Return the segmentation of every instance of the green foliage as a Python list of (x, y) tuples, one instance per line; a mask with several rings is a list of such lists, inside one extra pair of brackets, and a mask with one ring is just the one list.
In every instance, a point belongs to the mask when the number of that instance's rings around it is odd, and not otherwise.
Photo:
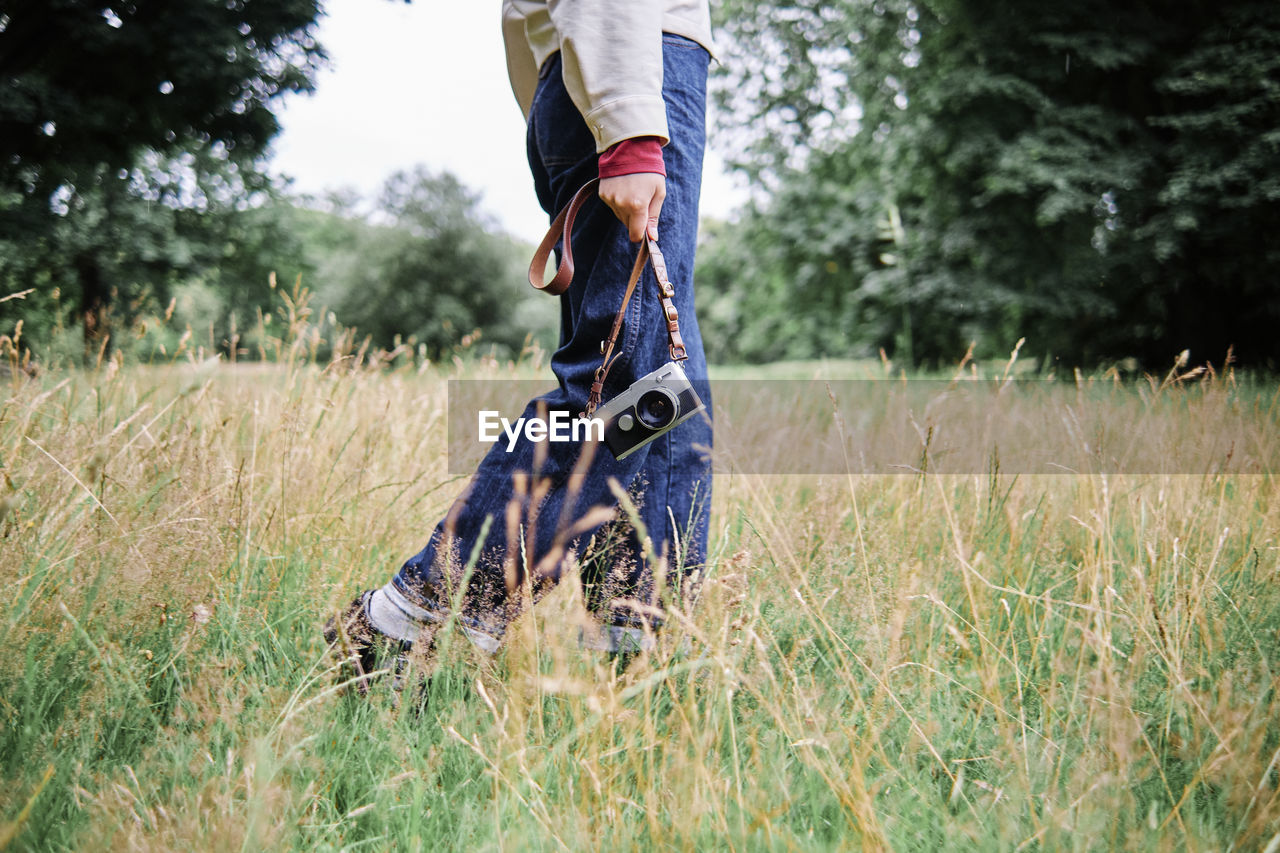
[[(138, 167), (120, 176), (102, 171), (62, 199), (40, 235), (30, 240), (0, 234), (0, 289), (6, 294), (32, 290), (24, 299), (0, 303), (0, 328), (9, 333), (21, 319), (25, 339), (41, 359), (93, 357), (107, 345), (129, 351), (148, 344), (129, 337), (147, 318), (166, 313), (172, 300), (180, 323), (193, 327), (212, 348), (228, 349), (234, 330), (252, 326), (259, 310), (270, 310), (274, 298), (269, 286), (271, 273), (292, 277), (306, 270), (302, 245), (288, 228), (286, 203), (267, 178), (216, 153), (199, 149), (169, 159), (151, 152)], [(71, 343), (66, 332), (83, 323), (83, 347)]]
[[(262, 271), (229, 254), (242, 249), (250, 230), (268, 240), (272, 231), (258, 231), (246, 208), (260, 206), (264, 180), (253, 167), (279, 129), (271, 101), (288, 92), (308, 92), (325, 55), (309, 34), (320, 8), (315, 0), (197, 0), (94, 3), (77, 0), (8, 3), (0, 13), (0, 281), (11, 292), (37, 288), (24, 312), (36, 333), (74, 321), (83, 324), (87, 356), (107, 345), (113, 319), (130, 321), (167, 298), (176, 279), (225, 277), (228, 302), (242, 306), (243, 282)], [(13, 319), (13, 305), (0, 318)], [(230, 325), (229, 314), (215, 324)]]
[(30, 199), (38, 208), (59, 185), (92, 182), (102, 169), (109, 173), (135, 166), (139, 151), (149, 149), (169, 153), (184, 151), (190, 144), (220, 145), (244, 162), (260, 155), (280, 128), (269, 103), (284, 92), (309, 92), (324, 55), (309, 33), (319, 12), (318, 0), (135, 0), (105, 3), (82, 0), (20, 0), (5, 6), (0, 34), (0, 138), (5, 140), (0, 165), (0, 189)]
[(331, 197), (317, 210), (297, 210), (297, 228), (315, 272), (317, 299), (332, 310), (340, 323), (370, 337), (374, 346), (389, 350), (403, 344), (424, 347), (427, 356), (434, 359), (453, 353), (461, 342), (493, 344), (504, 355), (519, 355), (531, 333), (546, 348), (553, 347), (559, 304), (527, 287), (524, 273), (531, 250), (501, 233), (479, 204), (479, 196), (448, 173), (434, 174), (421, 168), (389, 177), (371, 211), (361, 214), (358, 199)]
[(722, 122), (742, 153), (739, 162), (762, 190), (758, 209), (742, 223), (747, 236), (712, 252), (735, 258), (720, 265), (741, 271), (727, 298), (755, 298), (746, 338), (766, 338), (772, 315), (789, 310), (787, 334), (817, 334), (815, 343), (773, 345), (838, 353), (885, 349), (911, 362), (955, 359), (976, 339), (980, 355), (997, 354), (1025, 335), (1034, 349), (1078, 363), (1129, 356), (1162, 365), (1187, 346), (1200, 358), (1220, 359), (1231, 345), (1247, 360), (1264, 363), (1280, 358), (1272, 331), (1280, 316), (1280, 300), (1274, 298), (1280, 194), (1274, 167), (1280, 148), (1280, 7), (1260, 2), (1119, 6), (1099, 0), (1065, 5), (949, 0), (777, 4), (740, 0), (719, 11), (727, 57), (719, 84)]

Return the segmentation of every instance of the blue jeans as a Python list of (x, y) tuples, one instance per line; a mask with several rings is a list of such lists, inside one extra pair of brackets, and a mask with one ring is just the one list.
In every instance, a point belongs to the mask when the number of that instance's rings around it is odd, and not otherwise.
[[(435, 616), (462, 592), (462, 625), (498, 638), (533, 590), (534, 599), (556, 582), (569, 563), (579, 564), (590, 608), (612, 626), (656, 626), (659, 587), (686, 593), (705, 562), (711, 485), (710, 455), (712, 436), (710, 419), (699, 414), (620, 462), (602, 445), (593, 453), (582, 444), (521, 442), (509, 453), (505, 442), (496, 443), (481, 462), (468, 488), (436, 527), (425, 548), (403, 565), (391, 584), (411, 604)], [(670, 141), (663, 151), (668, 181), (658, 229), (688, 354), (684, 367), (710, 413), (705, 356), (694, 308), (693, 273), (705, 131), (707, 51), (688, 39), (666, 34), (664, 38), (664, 86)], [(523, 414), (582, 410), (638, 249), (610, 209), (597, 199), (579, 212), (573, 234), (575, 278), (561, 300), (561, 336), (551, 363), (559, 388), (528, 403)], [(539, 202), (553, 217), (598, 170), (594, 139), (563, 86), (559, 54), (545, 62), (528, 121), (528, 155)], [(603, 395), (605, 402), (669, 360), (668, 341), (652, 270), (647, 270), (627, 309), (618, 347), (623, 354), (610, 371)], [(593, 508), (619, 506), (610, 481), (627, 490), (650, 542), (644, 542), (623, 511), (601, 528), (570, 530)], [(656, 566), (665, 566), (665, 580), (654, 577)]]

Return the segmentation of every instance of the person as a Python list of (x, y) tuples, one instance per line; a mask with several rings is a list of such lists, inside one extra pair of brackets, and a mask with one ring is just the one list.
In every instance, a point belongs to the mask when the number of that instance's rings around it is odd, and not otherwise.
[[(525, 418), (552, 411), (582, 412), (642, 238), (661, 242), (688, 358), (682, 365), (710, 411), (705, 355), (698, 328), (692, 283), (705, 136), (706, 84), (712, 46), (708, 0), (558, 0), (503, 0), (502, 21), (510, 84), (527, 121), (528, 158), (539, 203), (553, 218), (585, 183), (598, 176), (600, 203), (583, 206), (572, 230), (575, 277), (560, 299), (561, 334), (551, 365), (559, 386), (527, 404)], [(520, 442), (509, 452), (505, 442), (496, 443), (424, 547), (384, 587), (364, 592), (326, 628), (326, 637), (362, 678), (389, 655), (429, 643), (433, 632), (451, 615), (474, 644), (489, 652), (497, 650), (513, 617), (554, 583), (571, 564), (579, 567), (597, 627), (584, 635), (584, 645), (616, 653), (647, 647), (662, 619), (661, 590), (686, 591), (705, 562), (709, 521), (711, 428), (709, 416), (692, 418), (620, 461), (607, 450), (585, 444)], [(671, 359), (652, 269), (646, 270), (627, 308), (618, 345), (620, 356), (606, 377), (605, 402)], [(615, 507), (614, 519), (601, 525), (600, 507)]]

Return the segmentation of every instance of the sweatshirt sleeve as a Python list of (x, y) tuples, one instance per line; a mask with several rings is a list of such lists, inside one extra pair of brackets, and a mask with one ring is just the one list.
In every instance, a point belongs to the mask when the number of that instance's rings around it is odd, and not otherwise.
[(666, 176), (666, 171), (661, 142), (657, 137), (648, 136), (622, 140), (598, 155), (598, 176), (602, 179), (640, 173), (654, 173)]
[(560, 40), (565, 86), (595, 139), (597, 152), (604, 152), (623, 139), (645, 136), (657, 137), (663, 144), (669, 139), (665, 104), (662, 97), (663, 70), (662, 51), (662, 4), (653, 0), (552, 0), (547, 7)]

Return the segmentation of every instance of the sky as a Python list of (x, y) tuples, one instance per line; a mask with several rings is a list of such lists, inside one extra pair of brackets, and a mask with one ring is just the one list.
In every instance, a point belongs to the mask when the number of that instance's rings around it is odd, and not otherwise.
[[(328, 0), (317, 36), (330, 55), (330, 68), (319, 75), (316, 94), (287, 98), (280, 113), (283, 130), (274, 143), (274, 171), (293, 177), (295, 190), (309, 194), (349, 186), (371, 199), (391, 172), (421, 164), (433, 171), (450, 170), (466, 185), (482, 193), (482, 207), (513, 235), (535, 243), (546, 230), (547, 216), (536, 203), (525, 152), (524, 120), (509, 87), (501, 36), (499, 2), (418, 0), (410, 5), (392, 0)], [(722, 158), (709, 149), (703, 184), (702, 215), (728, 219), (747, 194), (724, 172)]]

